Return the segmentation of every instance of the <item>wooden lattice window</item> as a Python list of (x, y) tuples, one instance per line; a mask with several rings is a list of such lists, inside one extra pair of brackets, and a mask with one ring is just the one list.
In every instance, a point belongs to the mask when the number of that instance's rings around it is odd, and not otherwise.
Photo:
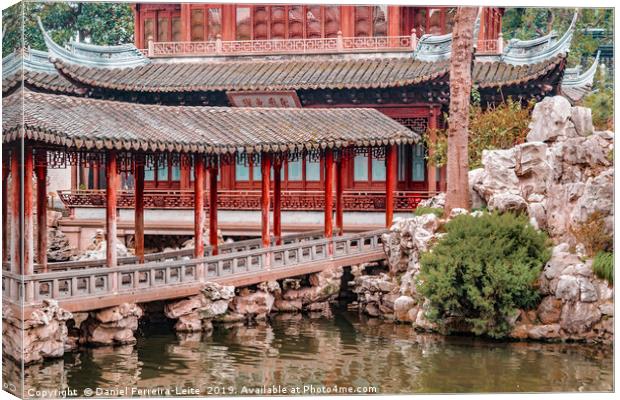
[(379, 5), (375, 6), (355, 6), (355, 37), (382, 36), (387, 36), (388, 26), (388, 5)]
[(237, 40), (299, 39), (306, 38), (336, 37), (340, 27), (340, 7), (315, 5), (308, 6), (296, 5), (274, 5), (270, 6), (256, 5), (258, 6), (236, 8), (236, 34)]
[(190, 26), (191, 40), (194, 41), (215, 40), (218, 34), (221, 34), (222, 30), (222, 13), (220, 7), (203, 7), (199, 8), (192, 8), (190, 16)]

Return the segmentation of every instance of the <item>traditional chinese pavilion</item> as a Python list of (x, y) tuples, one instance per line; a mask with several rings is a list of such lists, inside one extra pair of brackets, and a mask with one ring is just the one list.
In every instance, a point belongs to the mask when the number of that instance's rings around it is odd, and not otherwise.
[[(158, 4), (135, 4), (135, 44), (103, 46), (72, 42), (61, 47), (42, 28), (48, 52), (23, 49), (3, 60), (3, 101), (14, 105), (19, 97), (32, 108), (33, 128), (28, 140), (45, 142), (47, 147), (66, 146), (72, 151), (56, 152), (48, 147), (47, 165), (67, 169), (66, 187), (57, 188), (60, 199), (71, 215), (61, 220), (61, 228), (80, 246), (94, 230), (105, 226), (109, 171), (99, 150), (131, 151), (142, 155), (115, 159), (120, 177), (116, 184), (119, 237), (135, 235), (134, 210), (138, 201), (145, 207), (143, 234), (192, 234), (197, 189), (195, 177), (204, 180), (220, 213), (216, 223), (225, 235), (252, 235), (264, 230), (265, 190), (272, 190), (278, 206), (270, 205), (280, 231), (295, 232), (321, 227), (323, 213), (337, 203), (339, 229), (362, 230), (384, 225), (383, 211), (397, 215), (413, 211), (420, 200), (445, 188), (445, 171), (432, 166), (420, 135), (446, 124), (442, 116), (449, 103), (449, 70), (453, 9), (445, 7), (294, 5)], [(472, 75), (485, 105), (510, 97), (526, 100), (567, 92), (575, 102), (586, 92), (596, 66), (583, 73), (574, 69), (563, 83), (575, 20), (563, 34), (552, 32), (535, 40), (505, 42), (501, 32), (502, 9), (481, 7), (475, 29), (477, 41)], [(215, 174), (206, 184), (206, 174), (196, 174), (195, 154), (215, 154), (203, 160)], [(276, 168), (264, 167), (264, 152), (279, 154), (268, 159)], [(135, 179), (136, 165), (144, 169), (143, 179)], [(3, 142), (12, 140), (3, 127)], [(324, 196), (335, 187), (336, 197)]]

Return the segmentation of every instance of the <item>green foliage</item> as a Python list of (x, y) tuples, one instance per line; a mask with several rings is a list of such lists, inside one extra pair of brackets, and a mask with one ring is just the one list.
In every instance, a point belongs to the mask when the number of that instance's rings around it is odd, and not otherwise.
[[(21, 2), (3, 11), (3, 26), (7, 27), (3, 40), (3, 57), (22, 45), (41, 50), (47, 50), (35, 17), (40, 16), (45, 27), (57, 43), (64, 44), (71, 40), (76, 40), (101, 45), (113, 45), (133, 42), (133, 14), (129, 3), (56, 2)], [(22, 21), (23, 23), (23, 42), (22, 39)]]
[(417, 207), (414, 212), (415, 217), (416, 216), (420, 216), (428, 214), (434, 214), (438, 217), (442, 217), (444, 212), (443, 208), (423, 207)]
[(581, 223), (576, 228), (571, 228), (571, 232), (579, 244), (582, 243), (588, 256), (593, 256), (602, 251), (611, 251), (613, 248), (613, 237), (606, 230), (605, 216), (599, 211), (596, 211), (589, 215), (585, 222)]
[(592, 118), (594, 126), (598, 129), (603, 130), (613, 130), (614, 108), (614, 94), (612, 89), (601, 89), (591, 93), (583, 99), (583, 105), (592, 110)]
[(613, 253), (609, 252), (598, 252), (594, 259), (592, 267), (595, 274), (598, 278), (606, 280), (613, 285), (614, 265), (614, 260)]
[[(509, 99), (504, 103), (484, 109), (480, 105), (475, 103), (470, 106), (468, 143), (469, 165), (470, 169), (481, 167), (482, 151), (490, 149), (504, 149), (512, 147), (516, 144), (524, 142), (527, 135), (530, 116), (534, 103), (532, 100), (525, 108), (519, 102)], [(435, 143), (430, 142), (430, 131), (424, 136), (426, 146), (434, 150), (434, 162), (440, 166), (446, 164), (447, 148), (447, 130), (435, 130), (437, 139)]]
[(450, 318), (455, 317), (465, 322), (475, 334), (499, 338), (509, 333), (511, 327), (507, 319), (520, 308), (532, 308), (538, 303), (539, 295), (535, 285), (542, 268), (551, 255), (547, 247), (548, 238), (545, 233), (536, 230), (528, 222), (527, 217), (510, 214), (486, 213), (478, 217), (467, 215), (458, 216), (445, 225), (446, 235), (441, 238), (431, 251), (423, 254), (420, 261), (421, 269), (418, 279), (418, 292), (431, 301), (427, 317), (446, 330), (450, 329)]

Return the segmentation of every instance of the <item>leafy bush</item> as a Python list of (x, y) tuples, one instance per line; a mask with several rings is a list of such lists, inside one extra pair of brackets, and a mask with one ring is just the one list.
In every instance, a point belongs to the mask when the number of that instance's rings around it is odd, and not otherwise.
[(583, 243), (587, 256), (593, 256), (602, 251), (611, 251), (613, 247), (613, 237), (605, 230), (605, 217), (600, 211), (596, 211), (589, 215), (585, 222), (576, 227), (571, 229), (571, 231), (578, 243)]
[(416, 216), (420, 216), (428, 214), (434, 214), (438, 217), (442, 217), (444, 213), (444, 209), (442, 208), (426, 207), (420, 207), (420, 206), (415, 209), (414, 214)]
[(613, 253), (609, 252), (600, 252), (595, 255), (592, 267), (595, 274), (598, 278), (607, 280), (611, 284), (613, 285), (614, 265), (614, 260)]
[[(469, 139), (468, 143), (469, 165), (470, 169), (481, 167), (482, 151), (492, 149), (507, 149), (524, 142), (527, 135), (531, 111), (535, 103), (531, 101), (524, 108), (520, 102), (510, 99), (495, 106), (491, 106), (485, 109), (474, 99), (474, 103), (470, 106), (469, 125)], [(447, 146), (447, 130), (437, 130), (427, 132), (424, 137), (426, 146), (434, 151), (434, 163), (440, 166), (446, 164)], [(437, 138), (436, 143), (431, 143), (430, 137), (433, 132)]]
[(592, 118), (594, 126), (598, 129), (605, 130), (613, 130), (614, 108), (614, 97), (613, 90), (607, 89), (601, 89), (590, 94), (583, 99), (583, 105), (592, 110)]
[(458, 216), (445, 225), (446, 235), (441, 238), (431, 251), (423, 254), (420, 261), (421, 269), (418, 279), (418, 292), (431, 301), (427, 317), (447, 331), (452, 317), (465, 322), (471, 331), (478, 335), (486, 335), (497, 338), (505, 336), (512, 329), (507, 319), (515, 313), (517, 309), (534, 307), (538, 303), (539, 295), (535, 285), (543, 266), (551, 255), (547, 247), (548, 238), (545, 233), (536, 230), (528, 222), (527, 217), (510, 214), (486, 213), (478, 217), (467, 215)]

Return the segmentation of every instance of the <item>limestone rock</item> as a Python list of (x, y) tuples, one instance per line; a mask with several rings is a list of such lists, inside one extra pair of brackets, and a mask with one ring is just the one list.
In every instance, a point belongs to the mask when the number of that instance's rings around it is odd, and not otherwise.
[(574, 106), (571, 110), (571, 120), (575, 127), (577, 134), (581, 136), (587, 136), (591, 135), (594, 131), (591, 109), (584, 107)]
[(531, 121), (529, 125), (530, 131), (527, 136), (527, 142), (551, 142), (562, 136), (574, 136), (576, 132), (573, 124), (570, 120), (572, 107), (567, 99), (561, 96), (554, 96), (552, 97), (545, 97), (542, 101), (537, 103), (532, 112)]
[(556, 298), (571, 301), (575, 301), (579, 299), (580, 291), (580, 285), (579, 280), (575, 277), (571, 275), (562, 275), (557, 283), (557, 287), (555, 292)]
[(2, 313), (3, 322), (2, 326), (3, 334), (2, 346), (3, 354), (26, 365), (36, 363), (48, 359), (62, 357), (67, 349), (71, 348), (66, 322), (72, 318), (72, 314), (58, 306), (57, 302), (53, 300), (44, 300), (40, 308), (35, 310), (22, 321), (20, 317), (14, 314), (14, 310), (4, 302)]
[(48, 228), (47, 260), (50, 262), (54, 262), (69, 261), (76, 254), (76, 250), (70, 244), (65, 234), (59, 228)]
[(408, 296), (399, 296), (394, 302), (393, 308), (394, 312), (394, 316), (397, 321), (411, 321), (409, 311), (416, 305), (416, 301), (412, 298)]
[(138, 319), (143, 315), (143, 311), (138, 305), (130, 303), (124, 303), (118, 306), (111, 307), (96, 311), (90, 313), (88, 319), (82, 323), (81, 329), (82, 335), (80, 339), (81, 343), (87, 343), (97, 345), (135, 344), (136, 340), (134, 334), (138, 327)]
[(507, 193), (501, 193), (492, 195), (488, 203), (489, 210), (493, 211), (497, 211), (501, 213), (508, 212), (512, 212), (519, 213), (527, 210), (527, 204), (525, 200), (520, 196), (515, 194)]
[(562, 305), (562, 301), (558, 299), (553, 296), (546, 296), (541, 302), (538, 307), (537, 311), (537, 315), (540, 320), (543, 324), (553, 324), (559, 322), (561, 313)]
[(268, 315), (271, 311), (275, 299), (271, 293), (262, 291), (258, 291), (245, 295), (237, 295), (230, 304), (230, 307), (233, 312), (244, 315), (248, 318), (262, 317)]
[(562, 328), (569, 333), (578, 334), (586, 332), (592, 325), (600, 320), (602, 315), (596, 304), (592, 303), (574, 302), (568, 302), (564, 304), (561, 315), (560, 324)]
[(528, 331), (528, 338), (535, 340), (545, 339), (546, 340), (551, 340), (560, 338), (560, 332), (561, 328), (559, 324), (555, 324), (541, 325), (532, 326)]

